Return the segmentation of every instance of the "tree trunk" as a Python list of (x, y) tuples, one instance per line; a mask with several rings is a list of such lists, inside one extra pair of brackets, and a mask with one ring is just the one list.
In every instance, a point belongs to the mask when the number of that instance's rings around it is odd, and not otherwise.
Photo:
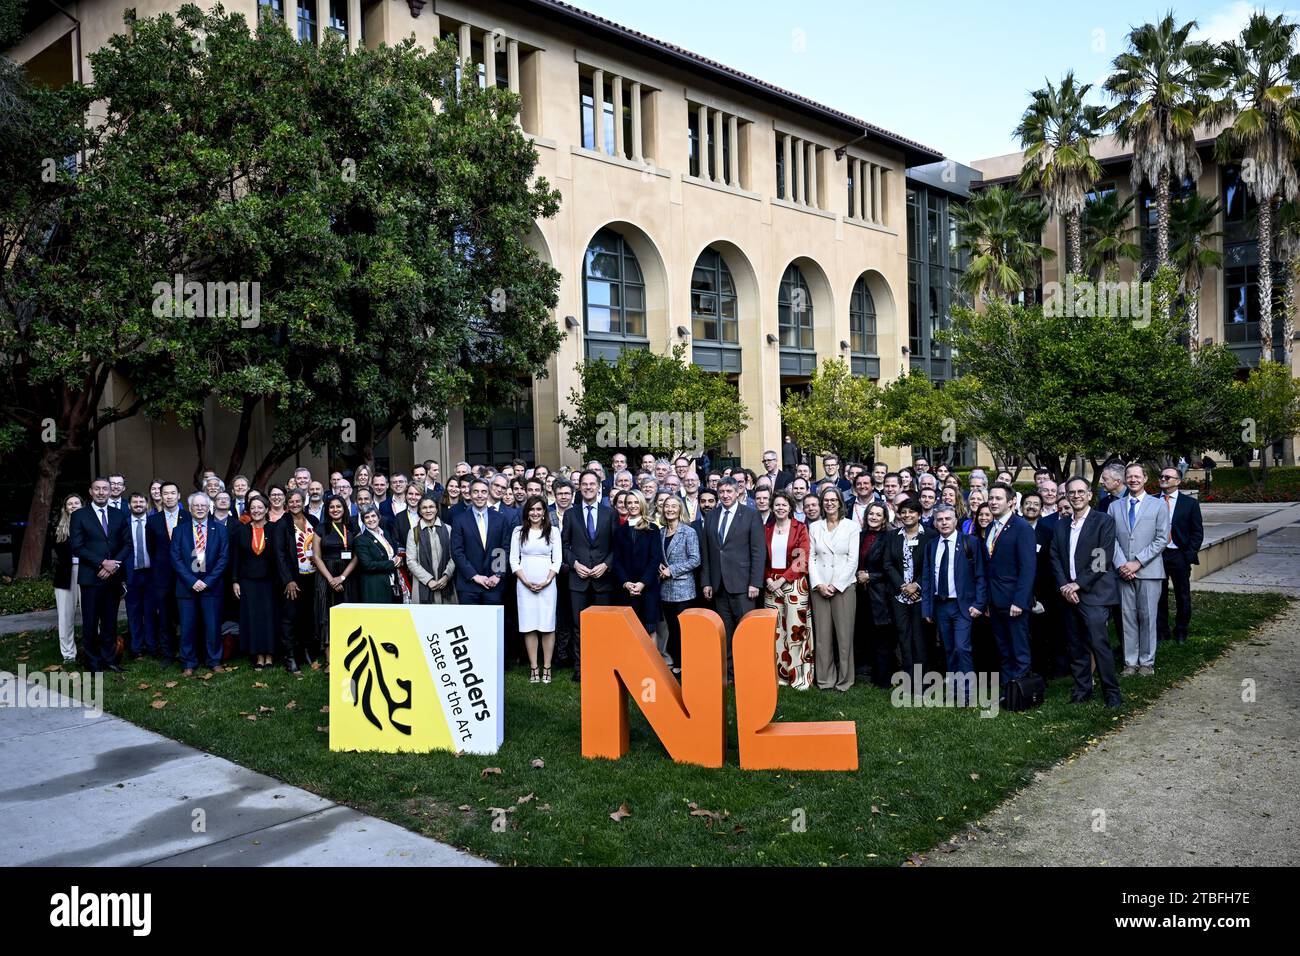
[(1199, 287), (1188, 290), (1187, 317), (1189, 340), (1189, 350), (1195, 354), (1199, 346)]
[(232, 485), (234, 476), (239, 473), (243, 467), (249, 444), (253, 413), (262, 400), (260, 396), (255, 397), (245, 396), (241, 408), (239, 426), (229, 459), (224, 480), (228, 488)]
[(1273, 278), (1271, 269), (1273, 240), (1272, 225), (1272, 197), (1267, 197), (1258, 205), (1258, 271), (1259, 289), (1261, 362), (1272, 359), (1273, 354), (1272, 301)]
[(1169, 264), (1170, 203), (1170, 174), (1168, 168), (1164, 168), (1158, 177), (1157, 186), (1157, 215), (1156, 250), (1157, 268), (1163, 268)]
[(1081, 226), (1081, 213), (1077, 210), (1067, 213), (1066, 222), (1068, 253), (1068, 266), (1070, 273), (1079, 275), (1083, 273), (1082, 235)]
[[(192, 432), (195, 445), (196, 463), (192, 478), (192, 486), (197, 489), (202, 487), (202, 479), (203, 473), (206, 469), (206, 425), (201, 412), (194, 420), (192, 424)], [(187, 493), (183, 491), (182, 498), (187, 497)]]
[(37, 474), (29, 507), (26, 527), (17, 563), (16, 578), (35, 578), (40, 574), (52, 508), (54, 492), (63, 461), (68, 454), (76, 450), (66, 441), (58, 445), (47, 445), (37, 464)]
[[(1296, 297), (1297, 269), (1300, 269), (1300, 256), (1293, 255), (1287, 260), (1283, 324), (1283, 362), (1289, 373), (1292, 368), (1292, 346), (1294, 337)], [(1289, 467), (1295, 464), (1295, 441), (1293, 435), (1287, 435), (1283, 440), (1283, 464)]]
[(250, 487), (262, 489), (267, 487), (270, 480), (276, 470), (310, 443), (312, 439), (317, 436), (313, 433), (298, 437), (287, 445), (274, 445), (263, 458), (254, 474), (250, 479)]

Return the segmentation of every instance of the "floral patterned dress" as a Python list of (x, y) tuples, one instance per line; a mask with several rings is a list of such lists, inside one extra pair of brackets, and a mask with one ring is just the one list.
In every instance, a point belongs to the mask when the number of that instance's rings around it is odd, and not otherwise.
[[(809, 586), (807, 573), (809, 541), (806, 526), (792, 518), (788, 523), (785, 535), (780, 534), (774, 520), (766, 525), (768, 565), (764, 578), (764, 607), (778, 611), (775, 647), (778, 682), (805, 691), (814, 685), (814, 643), (809, 613)], [(780, 594), (775, 594), (766, 587), (766, 580), (781, 577), (784, 585)]]

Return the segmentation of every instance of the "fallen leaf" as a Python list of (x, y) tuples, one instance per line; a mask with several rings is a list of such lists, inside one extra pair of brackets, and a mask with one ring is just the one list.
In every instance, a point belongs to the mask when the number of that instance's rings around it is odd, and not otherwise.
[(623, 819), (632, 815), (628, 804), (625, 802), (620, 805), (618, 809), (609, 815), (612, 820), (619, 822)]
[(500, 767), (486, 767), (481, 772), (481, 778), (485, 779), (488, 775), (499, 775), (503, 773)]
[(151, 707), (154, 709), (161, 709), (165, 707), (169, 703), (165, 700), (160, 699), (156, 699), (151, 702)]
[(882, 812), (878, 806), (873, 804), (870, 808), (870, 812), (873, 814), (879, 814)]
[(545, 764), (543, 758), (535, 758), (530, 762), (530, 766), (535, 769), (540, 769), (544, 768)]
[(312, 670), (321, 670), (321, 664), (317, 661), (313, 661), (310, 666)]
[(291, 700), (285, 704), (285, 710), (291, 710), (296, 708), (296, 700)]
[(537, 808), (540, 812), (548, 812), (552, 809), (549, 803), (544, 804), (540, 804)]
[(210, 681), (215, 675), (211, 672), (201, 675), (200, 679), (204, 681)]
[(259, 713), (274, 712), (275, 708), (263, 705), (259, 705)]
[(155, 698), (158, 698), (162, 696), (162, 692), (154, 692), (152, 696)]
[(467, 804), (459, 805), (458, 809), (462, 811), (472, 811), (472, 806)]
[(53, 672), (62, 671), (63, 669), (62, 665), (57, 664), (53, 664), (47, 666), (42, 669), (45, 672)]
[(742, 834), (747, 832), (746, 828), (738, 824), (733, 827), (733, 834)]
[(253, 683), (252, 686), (254, 689), (261, 688), (267, 688), (268, 686), (266, 683), (258, 681)]
[(145, 689), (149, 689), (151, 685), (145, 682), (142, 682), (137, 685), (137, 689), (143, 690)]
[(330, 728), (322, 726), (317, 726), (316, 728), (317, 732), (324, 733), (328, 733)]
[(245, 718), (249, 721), (255, 722), (259, 718), (254, 714), (248, 714)]
[(525, 804), (534, 800), (535, 795), (532, 791), (526, 795), (519, 797), (516, 802), (519, 805)]
[(970, 773), (970, 780), (980, 780), (980, 774), (978, 773)]
[(178, 682), (173, 680), (174, 681), (169, 681), (164, 684), (164, 687), (170, 689), (178, 686)]
[(320, 713), (329, 713), (330, 709), (329, 705), (326, 705), (320, 708)]

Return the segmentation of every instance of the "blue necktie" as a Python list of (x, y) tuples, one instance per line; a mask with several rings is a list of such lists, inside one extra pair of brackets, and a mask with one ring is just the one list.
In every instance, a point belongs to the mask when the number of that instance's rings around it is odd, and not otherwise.
[(594, 506), (586, 505), (587, 521), (587, 531), (589, 538), (589, 543), (594, 544), (596, 533), (594, 514)]
[(141, 519), (135, 519), (135, 544), (136, 556), (135, 567), (137, 570), (149, 567), (149, 559), (144, 539), (144, 521)]
[(1129, 500), (1128, 523), (1129, 530), (1132, 531), (1135, 523), (1135, 511), (1137, 503), (1137, 499), (1131, 496)]
[(107, 508), (99, 509), (102, 527), (106, 536), (109, 534), (109, 529), (107, 515)]
[(727, 510), (724, 510), (719, 533), (720, 544), (725, 544), (725, 540), (727, 532), (729, 520), (731, 516), (731, 512)]

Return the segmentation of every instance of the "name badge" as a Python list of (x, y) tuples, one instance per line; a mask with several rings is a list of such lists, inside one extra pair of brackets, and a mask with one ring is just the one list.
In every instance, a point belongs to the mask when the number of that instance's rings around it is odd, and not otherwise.
[(350, 560), (352, 557), (352, 551), (342, 551), (340, 554), (340, 558), (343, 560)]

